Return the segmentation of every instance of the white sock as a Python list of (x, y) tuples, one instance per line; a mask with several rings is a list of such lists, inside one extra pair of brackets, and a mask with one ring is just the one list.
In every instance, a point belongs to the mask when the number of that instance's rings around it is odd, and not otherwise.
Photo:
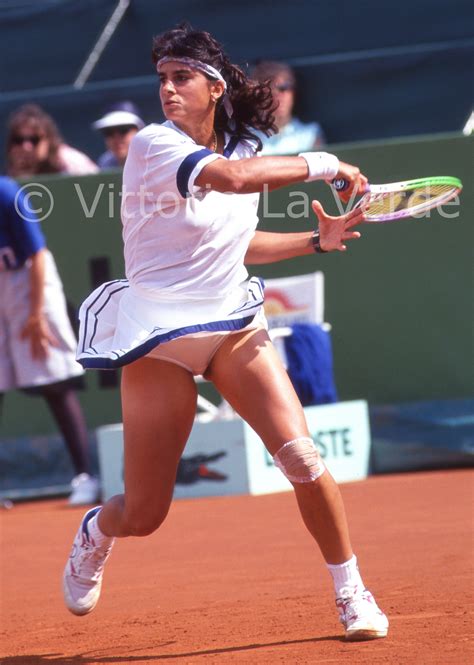
[(98, 517), (100, 511), (88, 521), (87, 527), (89, 534), (97, 546), (102, 547), (108, 547), (111, 543), (113, 541), (113, 537), (106, 536), (100, 529), (98, 523)]
[(336, 595), (337, 598), (350, 597), (362, 592), (365, 588), (357, 565), (357, 559), (354, 554), (351, 559), (341, 564), (326, 564), (332, 576)]

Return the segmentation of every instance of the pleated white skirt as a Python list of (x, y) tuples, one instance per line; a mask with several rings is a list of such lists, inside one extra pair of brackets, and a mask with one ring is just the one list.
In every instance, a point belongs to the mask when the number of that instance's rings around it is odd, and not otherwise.
[(125, 279), (105, 283), (92, 292), (82, 305), (79, 312), (80, 326), (77, 359), (84, 368), (101, 369), (114, 369), (130, 363), (147, 354), (158, 345), (185, 335), (207, 332), (238, 331), (248, 327), (264, 325), (263, 304), (263, 280), (253, 277), (223, 298), (212, 298), (187, 300), (145, 292), (133, 286)]

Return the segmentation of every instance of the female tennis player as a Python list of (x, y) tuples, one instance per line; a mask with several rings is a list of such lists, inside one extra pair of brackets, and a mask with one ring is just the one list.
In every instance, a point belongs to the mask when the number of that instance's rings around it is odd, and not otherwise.
[(92, 293), (82, 306), (78, 358), (85, 368), (110, 368), (124, 366), (121, 386), (125, 444), (124, 493), (85, 513), (63, 575), (65, 602), (70, 611), (79, 615), (91, 612), (99, 599), (104, 566), (115, 538), (150, 535), (164, 522), (172, 498), (177, 466), (193, 424), (197, 393), (193, 375), (203, 374), (260, 436), (278, 467), (292, 483), (303, 520), (320, 547), (334, 581), (337, 607), (348, 639), (368, 639), (386, 636), (389, 623), (364, 585), (351, 546), (341, 497), (310, 436), (301, 405), (267, 334), (263, 312), (263, 284), (255, 277), (248, 281), (243, 259), (270, 260), (306, 252), (312, 241), (317, 251), (344, 250), (346, 241), (360, 236), (351, 228), (363, 220), (363, 210), (329, 219), (317, 202), (312, 205), (320, 221), (319, 235), (284, 251), (280, 242), (272, 242), (263, 250), (261, 234), (252, 250), (259, 192), (299, 182), (346, 178), (352, 190), (363, 191), (367, 180), (357, 169), (322, 151), (292, 157), (256, 157), (260, 145), (252, 130), (272, 131), (272, 101), (269, 87), (250, 80), (232, 63), (211, 35), (182, 25), (154, 39), (153, 57), (160, 81), (160, 99), (167, 122), (144, 127), (133, 139), (124, 169), (122, 214), (127, 279), (107, 283)]

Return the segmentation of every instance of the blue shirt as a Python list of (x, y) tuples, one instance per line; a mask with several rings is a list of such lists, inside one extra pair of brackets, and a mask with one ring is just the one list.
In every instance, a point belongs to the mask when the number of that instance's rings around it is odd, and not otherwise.
[(35, 254), (47, 245), (39, 223), (31, 209), (31, 204), (18, 184), (10, 178), (0, 176), (0, 270), (13, 270), (21, 267), (27, 259)]
[(325, 143), (325, 138), (321, 127), (317, 122), (309, 123), (304, 123), (294, 117), (280, 132), (269, 137), (259, 133), (263, 146), (262, 155), (276, 155), (297, 154), (301, 152), (316, 150)]
[(121, 166), (114, 154), (110, 151), (107, 151), (98, 158), (97, 163), (100, 169), (103, 170), (121, 168)]

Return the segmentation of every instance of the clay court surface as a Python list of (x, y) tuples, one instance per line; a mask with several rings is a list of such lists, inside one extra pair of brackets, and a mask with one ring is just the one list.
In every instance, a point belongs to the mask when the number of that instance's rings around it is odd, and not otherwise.
[(336, 617), (330, 581), (322, 559), (302, 525), (292, 494), (176, 501), (164, 527), (150, 538), (119, 541), (107, 566), (103, 594), (96, 611), (85, 617), (73, 617), (62, 605), (60, 582), (63, 566), (83, 510), (68, 508), (64, 500), (25, 503), (1, 512), (1, 664), (6, 665), (73, 665), (171, 662), (184, 663), (276, 663), (295, 664), (316, 663), (416, 665), (465, 665), (474, 662), (472, 643), (473, 540), (473, 472), (464, 470), (371, 477), (368, 481), (341, 485), (350, 519), (354, 544), (367, 584), (389, 616), (391, 628), (388, 639), (363, 643), (345, 643)]

